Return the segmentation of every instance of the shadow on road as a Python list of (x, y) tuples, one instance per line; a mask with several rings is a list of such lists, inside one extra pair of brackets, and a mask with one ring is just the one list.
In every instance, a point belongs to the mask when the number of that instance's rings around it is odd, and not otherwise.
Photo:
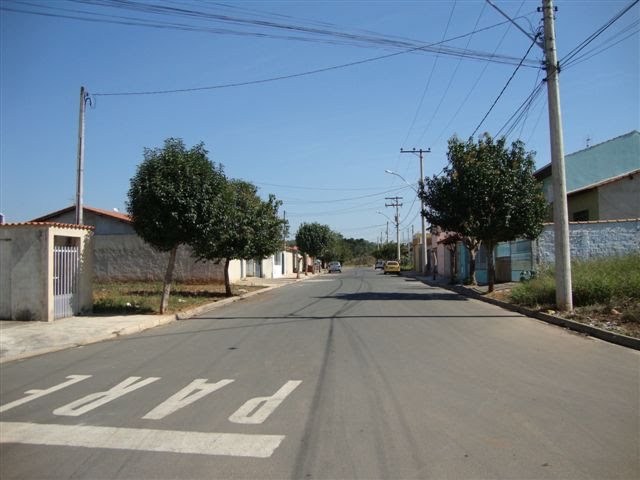
[(348, 301), (363, 301), (380, 300), (403, 301), (415, 301), (444, 300), (468, 301), (468, 298), (452, 292), (437, 292), (413, 293), (391, 292), (361, 292), (359, 293), (341, 293), (333, 295), (321, 297), (314, 297), (324, 299), (331, 298)]

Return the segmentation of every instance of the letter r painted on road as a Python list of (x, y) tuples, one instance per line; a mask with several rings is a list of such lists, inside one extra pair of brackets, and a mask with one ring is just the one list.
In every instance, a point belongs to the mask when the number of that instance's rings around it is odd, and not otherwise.
[(52, 393), (89, 378), (91, 378), (91, 375), (70, 375), (66, 377), (69, 380), (46, 389), (35, 389), (24, 392), (27, 396), (4, 405), (0, 407), (0, 412), (3, 412)]
[(208, 379), (196, 379), (180, 391), (173, 395), (142, 417), (144, 419), (151, 419), (156, 420), (161, 419), (170, 414), (233, 382), (235, 380), (229, 379), (225, 379), (215, 383), (206, 383)]
[(229, 421), (234, 423), (249, 424), (259, 424), (263, 423), (294, 389), (302, 383), (302, 381), (289, 381), (270, 397), (257, 397), (249, 400), (234, 413), (229, 417)]
[(160, 379), (160, 377), (151, 377), (141, 380), (140, 377), (130, 377), (119, 384), (104, 392), (97, 392), (84, 397), (61, 407), (53, 411), (53, 414), (61, 416), (78, 416), (94, 409), (120, 397), (136, 390)]

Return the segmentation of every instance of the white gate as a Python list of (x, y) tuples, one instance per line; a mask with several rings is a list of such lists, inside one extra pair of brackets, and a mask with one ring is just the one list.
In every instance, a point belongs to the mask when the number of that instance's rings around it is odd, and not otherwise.
[(79, 246), (54, 246), (54, 319), (69, 317), (77, 313), (78, 305), (76, 294), (78, 290), (79, 254)]

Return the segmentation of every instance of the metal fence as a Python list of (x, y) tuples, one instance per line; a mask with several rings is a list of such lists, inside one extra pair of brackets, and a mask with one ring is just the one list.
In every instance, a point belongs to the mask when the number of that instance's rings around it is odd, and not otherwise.
[(54, 246), (54, 317), (55, 319), (73, 316), (77, 312), (78, 304), (76, 296), (78, 289), (78, 276), (80, 263), (79, 246)]

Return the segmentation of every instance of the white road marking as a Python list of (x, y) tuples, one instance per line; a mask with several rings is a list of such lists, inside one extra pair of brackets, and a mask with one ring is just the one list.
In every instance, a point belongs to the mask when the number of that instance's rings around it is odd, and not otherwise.
[(166, 400), (142, 417), (144, 419), (152, 419), (156, 420), (161, 419), (170, 414), (231, 383), (235, 380), (231, 379), (225, 379), (215, 383), (206, 383), (208, 379), (196, 379), (187, 386)]
[(193, 432), (161, 430), (72, 425), (39, 424), (16, 422), (0, 422), (0, 443), (16, 443), (38, 445), (79, 447), (194, 454), (269, 458), (285, 437), (284, 435), (261, 435)]
[(244, 404), (233, 414), (229, 417), (229, 421), (236, 423), (247, 424), (262, 424), (266, 419), (284, 400), (295, 388), (303, 382), (301, 381), (288, 381), (284, 386), (271, 396), (267, 397), (257, 397), (249, 400)]
[(147, 385), (160, 379), (160, 377), (149, 377), (143, 380), (136, 376), (128, 378), (107, 391), (94, 393), (86, 396), (80, 399), (63, 406), (53, 411), (53, 414), (63, 416), (78, 416), (105, 404), (111, 401)]
[(90, 375), (70, 375), (66, 377), (68, 381), (59, 384), (46, 389), (35, 389), (24, 392), (27, 396), (4, 405), (0, 407), (0, 412), (3, 412), (52, 393), (89, 378), (92, 376)]

